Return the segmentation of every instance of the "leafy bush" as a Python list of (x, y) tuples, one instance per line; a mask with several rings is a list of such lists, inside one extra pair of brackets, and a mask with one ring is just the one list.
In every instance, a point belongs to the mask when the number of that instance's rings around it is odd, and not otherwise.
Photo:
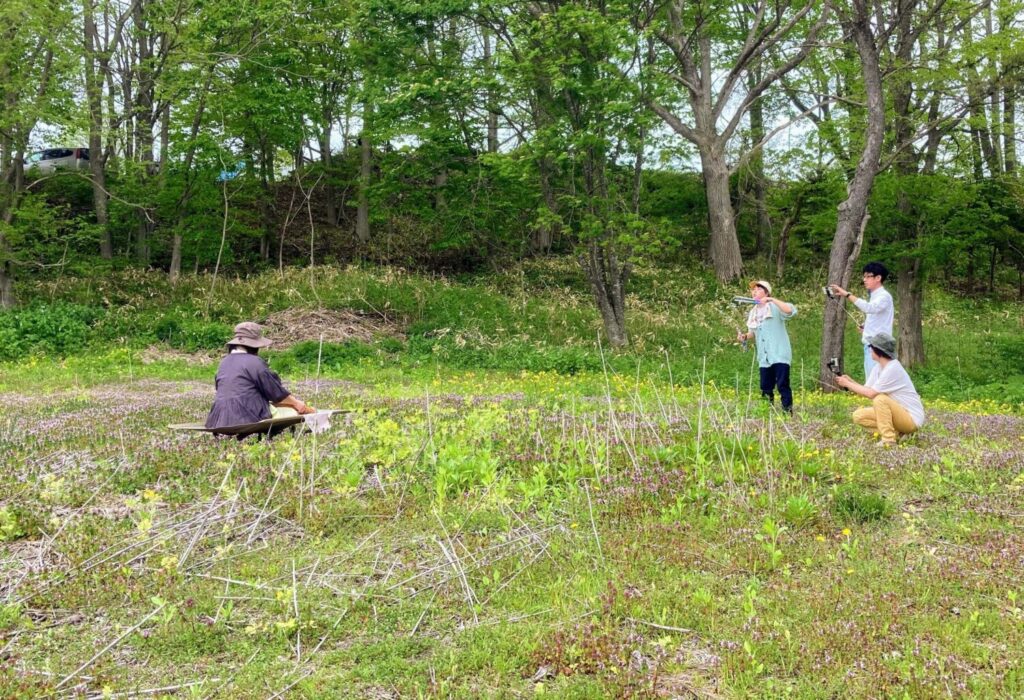
[(321, 349), (321, 344), (316, 341), (298, 342), (287, 351), (297, 364), (315, 365), (319, 362), (322, 366), (342, 366), (358, 362), (361, 358), (372, 357), (376, 354), (375, 347), (359, 341), (350, 340), (343, 343), (324, 343)]
[(809, 524), (817, 518), (817, 507), (806, 495), (796, 495), (788, 498), (783, 509), (783, 516), (786, 521), (796, 527), (801, 527)]
[(833, 510), (841, 518), (862, 523), (885, 519), (891, 515), (894, 508), (884, 495), (854, 486), (847, 486), (837, 489), (833, 502)]
[(31, 354), (48, 354), (61, 355), (82, 350), (91, 341), (91, 327), (104, 312), (92, 307), (63, 302), (50, 304), (37, 304), (21, 309), (0, 313), (0, 360), (8, 360)]
[(157, 323), (154, 330), (156, 337), (174, 347), (191, 352), (201, 350), (214, 349), (224, 345), (225, 341), (231, 337), (232, 327), (223, 323), (171, 317), (165, 317)]
[(0, 541), (9, 541), (14, 540), (24, 535), (24, 531), (20, 525), (17, 515), (6, 506), (0, 508)]

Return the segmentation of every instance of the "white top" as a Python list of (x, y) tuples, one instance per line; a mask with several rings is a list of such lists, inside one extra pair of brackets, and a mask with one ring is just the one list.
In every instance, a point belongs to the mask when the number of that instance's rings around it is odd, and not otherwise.
[(862, 336), (862, 343), (867, 338), (882, 332), (892, 335), (894, 319), (894, 304), (892, 296), (884, 287), (880, 287), (876, 290), (869, 292), (870, 301), (860, 297), (853, 303), (857, 308), (866, 314)]
[(907, 372), (898, 360), (892, 359), (883, 367), (881, 363), (875, 365), (864, 385), (880, 393), (886, 394), (907, 410), (918, 429), (925, 424), (925, 415), (922, 402)]

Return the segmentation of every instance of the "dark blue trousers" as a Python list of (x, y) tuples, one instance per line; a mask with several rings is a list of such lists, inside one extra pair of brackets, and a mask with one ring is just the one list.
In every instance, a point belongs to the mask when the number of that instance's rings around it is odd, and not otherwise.
[(793, 401), (790, 383), (790, 365), (785, 363), (777, 363), (767, 367), (760, 367), (760, 388), (762, 393), (772, 404), (774, 400), (774, 391), (777, 387), (783, 410), (791, 413)]

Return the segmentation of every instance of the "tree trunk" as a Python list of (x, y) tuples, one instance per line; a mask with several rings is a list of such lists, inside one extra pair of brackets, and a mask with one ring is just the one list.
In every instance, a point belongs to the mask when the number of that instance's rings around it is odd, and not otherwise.
[(990, 253), (990, 258), (988, 282), (988, 292), (990, 295), (994, 293), (995, 281), (995, 275), (998, 259), (997, 249), (995, 245), (992, 245)]
[(112, 237), (108, 226), (109, 218), (104, 165), (102, 155), (93, 159), (92, 153), (100, 153), (100, 140), (98, 134), (95, 140), (90, 132), (90, 176), (92, 188), (94, 211), (96, 222), (100, 230), (100, 250), (101, 258), (109, 260), (113, 258), (113, 246)]
[[(13, 266), (9, 258), (10, 252), (8, 244), (0, 229), (0, 308), (7, 309), (12, 308), (16, 302), (13, 291)], [(14, 199), (17, 195), (17, 189), (11, 194), (12, 200), (4, 203), (1, 220), (8, 225), (12, 222), (15, 204)], [(20, 166), (16, 157), (12, 167), (16, 169)], [(16, 179), (16, 174), (12, 173), (11, 177)], [(0, 183), (1, 186), (8, 183)]]
[(616, 255), (608, 247), (609, 243), (593, 240), (588, 243), (586, 253), (580, 256), (580, 263), (587, 277), (592, 293), (601, 315), (606, 336), (610, 345), (620, 349), (628, 344), (625, 316), (625, 287), (630, 269), (629, 264), (619, 265)]
[(902, 259), (897, 286), (897, 294), (899, 302), (898, 358), (902, 365), (908, 368), (924, 364), (925, 354), (923, 339), (923, 294), (925, 277), (920, 257)]
[[(121, 83), (120, 87), (122, 101), (123, 121), (121, 128), (123, 135), (123, 155), (125, 160), (130, 162), (135, 160), (136, 154), (136, 121), (134, 97), (132, 90), (132, 71), (126, 70), (121, 73)], [(114, 94), (115, 87), (113, 73), (107, 73), (108, 96)], [(112, 128), (108, 136), (108, 142), (116, 142), (117, 138), (116, 133)], [(113, 115), (113, 103), (108, 98), (108, 114)]]
[(368, 129), (368, 121), (372, 109), (369, 104), (364, 104), (363, 116), (364, 120), (362, 133), (359, 138), (360, 152), (361, 156), (360, 161), (358, 200), (356, 231), (357, 238), (360, 243), (368, 243), (370, 239), (369, 203), (368, 192), (371, 183), (372, 169), (372, 152)]
[[(192, 167), (196, 150), (198, 145), (196, 140), (201, 126), (205, 108), (206, 99), (212, 83), (215, 62), (210, 67), (200, 95), (191, 126), (189, 144), (186, 154), (182, 171), (185, 180), (185, 185), (177, 203), (177, 220), (172, 241), (172, 252), (169, 276), (172, 281), (178, 279), (181, 273), (182, 250), (183, 238), (181, 234), (181, 228), (188, 209), (195, 180), (192, 174)], [(166, 128), (170, 113), (170, 106), (167, 105), (164, 124)], [(196, 264), (198, 266), (198, 257)]]
[[(15, 146), (8, 135), (4, 133), (4, 149), (2, 159), (6, 168), (0, 171), (0, 219), (6, 226), (12, 223), (20, 194), (24, 186), (24, 153), (22, 148)], [(14, 308), (16, 301), (13, 290), (13, 266), (10, 258), (12, 251), (0, 227), (0, 309)], [(17, 148), (16, 154), (10, 152)]]
[[(899, 354), (901, 362), (907, 367), (924, 363), (923, 317), (922, 312), (924, 292), (924, 276), (919, 245), (923, 234), (916, 225), (909, 221), (915, 214), (914, 206), (907, 194), (901, 191), (898, 196), (897, 207), (903, 220), (897, 227), (897, 235), (901, 243), (905, 248), (905, 252), (898, 262), (898, 275), (897, 290), (899, 318), (898, 328)], [(908, 172), (906, 177), (919, 177), (915, 172)]]
[[(487, 130), (486, 147), (488, 153), (496, 153), (498, 149), (498, 114), (496, 104), (496, 97), (493, 88), (489, 86), (486, 91), (486, 103), (487, 113), (486, 122)], [(488, 78), (493, 77), (493, 58), (490, 31), (484, 27), (482, 31), (483, 45), (483, 59), (486, 72)]]
[(323, 117), (319, 139), (319, 145), (321, 153), (321, 161), (324, 172), (324, 185), (326, 216), (328, 225), (337, 227), (339, 220), (339, 209), (337, 205), (337, 193), (334, 186), (332, 168), (331, 137), (331, 131), (333, 119), (329, 111), (325, 110)]
[(103, 125), (102, 88), (95, 61), (95, 52), (99, 43), (97, 27), (94, 20), (92, 0), (84, 0), (83, 5), (83, 21), (85, 49), (84, 64), (85, 86), (89, 117), (90, 176), (92, 187), (94, 210), (97, 225), (100, 231), (100, 252), (103, 259), (113, 259), (113, 246), (108, 224), (109, 219), (105, 175), (102, 137)]
[(274, 189), (273, 158), (270, 152), (271, 146), (264, 142), (261, 146), (260, 155), (260, 163), (261, 183), (264, 194), (261, 200), (261, 213), (263, 232), (260, 241), (260, 258), (265, 261), (269, 260), (270, 246), (274, 231)]
[[(750, 172), (753, 180), (752, 191), (754, 197), (755, 217), (756, 249), (756, 255), (765, 255), (768, 250), (768, 242), (770, 234), (770, 223), (767, 210), (763, 150), (759, 144), (765, 137), (764, 114), (763, 102), (759, 99), (751, 104), (749, 113), (751, 141), (753, 146), (756, 150), (750, 158)], [(756, 75), (752, 72), (748, 77), (748, 83), (752, 88), (760, 79), (760, 70)]]
[(446, 167), (441, 166), (440, 172), (435, 173), (434, 179), (435, 199), (435, 210), (440, 211), (445, 209), (447, 205), (445, 189), (448, 179), (448, 172)]
[(167, 102), (160, 111), (160, 154), (158, 164), (158, 170), (162, 176), (166, 174), (167, 159), (170, 139), (169, 132), (169, 128), (171, 106)]
[(1003, 126), (1004, 162), (1005, 172), (1009, 174), (1015, 174), (1017, 166), (1015, 114), (1015, 100), (1016, 86), (1011, 83), (1005, 86), (1003, 94)]
[[(7, 130), (0, 130), (0, 188), (2, 188), (7, 184), (7, 179), (13, 152), (13, 139)], [(4, 95), (4, 109), (9, 113), (13, 111), (17, 104), (16, 96), (12, 93)], [(9, 67), (4, 63), (0, 61), (0, 85), (5, 85), (9, 77)], [(2, 215), (4, 210), (0, 208), (0, 215)]]
[[(919, 242), (923, 234), (914, 219), (919, 219), (914, 202), (901, 186), (897, 198), (897, 209), (900, 215), (896, 230), (896, 238), (903, 249), (898, 260), (898, 281), (899, 325), (897, 331), (900, 361), (907, 367), (924, 362), (924, 351), (922, 313), (924, 288)], [(909, 69), (914, 60), (914, 37), (917, 31), (913, 21), (918, 2), (914, 1), (900, 5), (895, 35), (897, 45), (895, 65), (899, 69), (893, 71), (892, 90), (894, 145), (900, 150), (894, 163), (895, 171), (903, 183), (919, 177), (918, 169), (922, 152), (910, 146), (915, 140), (914, 110), (921, 106), (913, 103), (914, 87), (912, 73)], [(928, 130), (928, 138), (925, 150), (925, 169), (932, 167), (932, 155), (930, 149), (942, 139), (932, 125)], [(933, 93), (929, 106), (929, 123), (935, 125), (938, 114), (937, 93)]]
[(181, 262), (183, 237), (179, 229), (172, 235), (172, 252), (169, 273), (170, 280), (175, 281), (180, 277), (181, 269)]
[(785, 261), (788, 248), (788, 243), (791, 231), (799, 219), (800, 212), (802, 207), (802, 197), (798, 197), (793, 213), (786, 220), (779, 235), (777, 254), (775, 263), (776, 269), (776, 278), (781, 279), (784, 273)]
[(981, 153), (982, 151), (980, 134), (977, 129), (972, 128), (970, 132), (971, 150), (971, 158), (973, 169), (974, 181), (979, 182), (984, 179), (984, 165)]
[[(558, 231), (558, 224), (554, 221), (555, 217), (545, 217), (532, 229), (530, 241), (530, 252), (534, 255), (547, 255), (551, 250), (554, 239)], [(552, 166), (549, 158), (545, 157), (538, 162), (539, 180), (541, 192), (545, 207), (552, 213), (558, 211), (558, 204), (552, 181)]]
[[(848, 288), (868, 218), (867, 205), (878, 168), (885, 127), (885, 117), (881, 75), (877, 48), (871, 27), (870, 12), (865, 0), (853, 0), (854, 16), (841, 16), (841, 23), (854, 40), (860, 61), (867, 102), (867, 122), (863, 149), (852, 179), (848, 186), (848, 198), (838, 206), (838, 219), (829, 261), (829, 281)], [(844, 338), (846, 315), (841, 302), (830, 302), (825, 306), (820, 360), (819, 381), (825, 391), (835, 391), (832, 374), (827, 365), (831, 357), (843, 358)]]
[[(991, 163), (993, 167), (991, 174), (994, 178), (1005, 171), (1004, 153), (1001, 147), (1001, 130), (1004, 119), (1002, 112), (1002, 101), (1000, 97), (1000, 90), (995, 86), (990, 86), (988, 95), (990, 132), (992, 139), (992, 156)], [(994, 2), (987, 2), (984, 9), (985, 23), (985, 41), (991, 41), (996, 32), (994, 21), (993, 7), (997, 4)], [(1005, 70), (1003, 51), (997, 50), (988, 52), (987, 60), (990, 70), (996, 75)]]
[[(140, 52), (138, 114), (136, 124), (139, 162), (144, 166), (141, 172), (143, 192), (149, 192), (159, 187), (155, 177), (159, 172), (154, 151), (155, 136), (154, 132), (159, 114), (155, 107), (155, 77), (148, 66), (153, 57), (152, 40), (147, 31), (139, 40)], [(140, 238), (145, 244), (141, 251), (140, 260), (144, 265), (149, 265), (151, 258), (151, 240), (156, 227), (152, 217), (154, 212), (148, 203), (138, 210)]]
[(742, 259), (736, 232), (729, 186), (729, 171), (724, 154), (720, 149), (702, 147), (700, 151), (707, 201), (710, 232), (709, 253), (719, 282), (730, 282), (739, 278), (742, 272)]
[[(972, 127), (975, 137), (977, 147), (980, 151), (984, 166), (988, 168), (988, 174), (993, 177), (1002, 171), (998, 161), (998, 157), (994, 146), (987, 113), (980, 88), (973, 84), (969, 77), (968, 89), (971, 106), (970, 110)], [(979, 169), (977, 165), (975, 169), (977, 175)], [(980, 79), (974, 77), (975, 81)]]
[[(146, 212), (140, 209), (137, 216), (137, 221), (135, 241), (135, 252), (137, 261), (144, 266), (148, 266), (150, 261), (150, 238), (153, 231), (153, 223), (146, 216)], [(147, 178), (143, 178), (143, 187), (147, 186), (145, 185)]]
[[(13, 308), (16, 302), (13, 290), (13, 274), (12, 265), (9, 260), (3, 260), (0, 264), (0, 308), (7, 309)], [(0, 245), (5, 245), (4, 241), (0, 240)]]

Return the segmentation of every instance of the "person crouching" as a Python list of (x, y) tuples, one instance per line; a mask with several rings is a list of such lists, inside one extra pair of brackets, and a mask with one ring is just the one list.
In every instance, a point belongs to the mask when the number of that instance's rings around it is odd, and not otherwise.
[(872, 357), (876, 363), (863, 386), (845, 374), (836, 378), (837, 385), (872, 400), (872, 406), (856, 409), (851, 417), (857, 425), (879, 433), (882, 446), (895, 446), (900, 437), (916, 432), (925, 422), (925, 414), (922, 401), (905, 369), (896, 358), (896, 340), (891, 334), (882, 332), (866, 338)]

